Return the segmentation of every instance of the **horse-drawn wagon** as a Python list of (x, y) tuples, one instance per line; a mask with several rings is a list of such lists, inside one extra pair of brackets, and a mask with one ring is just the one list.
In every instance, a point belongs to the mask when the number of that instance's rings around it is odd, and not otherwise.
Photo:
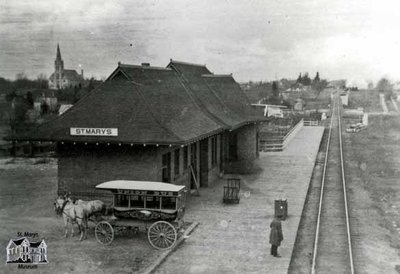
[(146, 230), (149, 243), (155, 248), (160, 249), (167, 249), (172, 247), (176, 243), (179, 230), (184, 226), (183, 218), (185, 211), (186, 190), (184, 186), (158, 182), (130, 181), (123, 180), (104, 182), (96, 186), (97, 189), (110, 190), (113, 196), (112, 215), (101, 215), (101, 221), (97, 222), (95, 229), (95, 235), (98, 242), (105, 245), (110, 245), (114, 238), (115, 231), (127, 229), (133, 229), (137, 232), (141, 226)]

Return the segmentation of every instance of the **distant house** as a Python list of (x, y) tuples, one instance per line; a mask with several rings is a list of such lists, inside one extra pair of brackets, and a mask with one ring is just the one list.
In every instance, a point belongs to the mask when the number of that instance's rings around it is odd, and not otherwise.
[(346, 86), (346, 80), (333, 80), (328, 82), (327, 88), (344, 89)]
[(304, 100), (303, 100), (300, 98), (298, 98), (298, 100), (297, 98), (293, 108), (296, 111), (302, 111), (304, 108)]
[(82, 85), (83, 81), (83, 70), (81, 71), (81, 75), (78, 74), (76, 70), (66, 69), (64, 69), (64, 63), (61, 57), (61, 55), (59, 45), (57, 45), (57, 53), (55, 61), (55, 71), (49, 78), (49, 88), (52, 89), (61, 89), (71, 87), (79, 87)]
[(209, 186), (222, 173), (236, 171), (235, 166), (247, 166), (258, 157), (258, 135), (260, 124), (268, 119), (251, 107), (248, 99), (232, 76), (211, 73), (206, 66), (171, 60), (167, 67), (155, 67), (148, 64), (136, 65), (120, 64), (102, 85), (91, 92), (58, 118), (35, 129), (33, 133), (12, 137), (18, 140), (43, 141), (52, 141), (57, 143), (58, 162), (58, 193), (71, 192), (75, 197), (88, 198), (97, 197), (107, 199), (107, 193), (96, 190), (95, 186), (102, 182), (112, 180), (126, 180), (159, 181), (186, 186), (190, 189)]
[(25, 237), (15, 240), (10, 240), (6, 248), (7, 258), (7, 263), (31, 263), (35, 264), (42, 263), (47, 263), (47, 246), (44, 240), (37, 242), (31, 242), (26, 238)]
[(302, 84), (297, 82), (291, 86), (291, 87), (285, 90), (288, 92), (300, 92), (304, 90), (305, 90), (305, 86)]
[(253, 107), (259, 108), (263, 109), (263, 112), (264, 116), (268, 117), (272, 117), (283, 118), (283, 109), (288, 108), (285, 106), (281, 105), (277, 105), (259, 104), (252, 104)]
[(347, 93), (342, 93), (344, 94), (340, 94), (340, 96), (341, 102), (343, 106), (348, 106), (349, 98), (349, 94)]
[(40, 111), (42, 110), (44, 104), (46, 104), (48, 108), (49, 111), (53, 112), (57, 109), (58, 105), (58, 100), (57, 98), (52, 91), (46, 91), (48, 92), (43, 92), (42, 95), (35, 98), (34, 102), (34, 106), (35, 110)]

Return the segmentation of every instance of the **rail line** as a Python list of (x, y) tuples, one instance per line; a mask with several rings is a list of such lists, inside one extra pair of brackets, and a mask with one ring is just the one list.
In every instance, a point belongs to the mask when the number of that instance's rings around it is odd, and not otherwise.
[(333, 108), (329, 131), (322, 178), (319, 200), (317, 221), (311, 269), (311, 273), (349, 273), (354, 274), (354, 268), (349, 217), (344, 165), (341, 126), (340, 105), (336, 97), (333, 103)]

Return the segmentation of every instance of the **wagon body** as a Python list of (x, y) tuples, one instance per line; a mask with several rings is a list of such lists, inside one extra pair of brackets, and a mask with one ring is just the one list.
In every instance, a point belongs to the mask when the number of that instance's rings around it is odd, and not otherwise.
[(148, 233), (148, 239), (151, 245), (158, 249), (163, 249), (172, 247), (175, 243), (177, 238), (177, 232), (183, 225), (183, 218), (185, 211), (186, 190), (185, 186), (175, 185), (166, 183), (154, 182), (118, 180), (103, 183), (96, 186), (97, 189), (103, 189), (111, 191), (113, 195), (112, 215), (108, 216), (102, 216), (102, 221), (97, 224), (95, 230), (95, 234), (98, 241), (103, 244), (110, 244), (114, 238), (114, 230), (118, 228), (132, 228), (139, 229), (142, 225)]

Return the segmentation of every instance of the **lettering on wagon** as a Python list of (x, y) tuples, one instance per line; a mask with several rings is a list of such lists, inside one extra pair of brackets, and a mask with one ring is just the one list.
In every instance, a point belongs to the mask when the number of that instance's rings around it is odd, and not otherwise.
[(118, 189), (117, 194), (135, 195), (146, 195), (163, 196), (172, 196), (177, 195), (173, 192), (161, 191), (151, 191), (151, 192), (139, 190), (134, 190)]
[(75, 136), (118, 136), (118, 128), (70, 128), (70, 135)]

